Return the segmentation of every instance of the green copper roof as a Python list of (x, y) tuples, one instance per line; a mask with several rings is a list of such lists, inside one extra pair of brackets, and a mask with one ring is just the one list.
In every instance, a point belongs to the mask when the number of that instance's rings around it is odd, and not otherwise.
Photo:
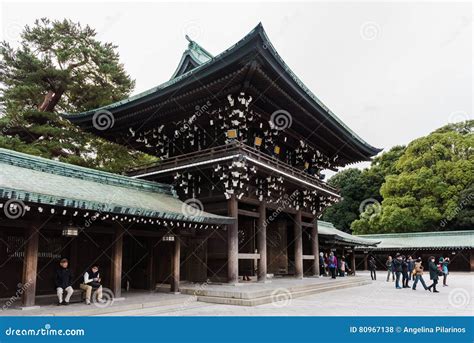
[(134, 179), (128, 177), (81, 167), (24, 154), (0, 148), (0, 198), (7, 199), (16, 199), (28, 203), (50, 205), (117, 214), (203, 223), (219, 224), (233, 222), (232, 218), (220, 216), (197, 210), (182, 202), (177, 198), (171, 186), (153, 182)]
[[(202, 69), (210, 67), (225, 59), (230, 55), (238, 50), (242, 46), (253, 38), (257, 37), (262, 41), (260, 45), (274, 57), (280, 66), (290, 77), (303, 92), (327, 114), (328, 118), (333, 120), (341, 127), (357, 142), (370, 150), (371, 156), (382, 150), (376, 148), (366, 142), (354, 132), (346, 125), (313, 93), (306, 86), (293, 72), (285, 63), (271, 43), (261, 23), (259, 23), (256, 27), (238, 42), (221, 53), (214, 57), (192, 40), (188, 39), (190, 42), (188, 48), (185, 52), (176, 71), (170, 80), (157, 86), (123, 100), (95, 109), (79, 113), (75, 113), (63, 114), (63, 116), (73, 122), (79, 119), (91, 116), (99, 110), (113, 110), (135, 101), (139, 101), (148, 96), (159, 92), (177, 83), (185, 80), (198, 72)], [(184, 72), (181, 66), (185, 62), (185, 58), (190, 58), (197, 64), (191, 69)]]
[(469, 231), (448, 231), (404, 233), (379, 234), (359, 235), (358, 237), (366, 239), (374, 239), (382, 241), (374, 250), (407, 249), (452, 248), (474, 248), (474, 230)]
[(181, 59), (176, 70), (171, 78), (172, 79), (185, 73), (186, 72), (191, 70), (202, 64), (209, 62), (213, 57), (209, 52), (202, 47), (196, 42), (192, 40), (186, 34), (185, 38), (189, 41), (188, 47), (183, 54)]
[(363, 238), (359, 236), (355, 236), (345, 232), (339, 230), (334, 227), (332, 223), (318, 220), (318, 235), (329, 236), (334, 240), (353, 245), (354, 244), (361, 246), (374, 246), (378, 244), (381, 240), (373, 239), (369, 239)]

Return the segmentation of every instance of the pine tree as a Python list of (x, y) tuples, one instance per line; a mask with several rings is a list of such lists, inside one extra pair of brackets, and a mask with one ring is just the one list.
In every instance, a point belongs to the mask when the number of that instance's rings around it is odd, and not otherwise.
[(0, 42), (0, 102), (1, 106), (0, 127), (0, 146), (5, 148), (85, 166), (116, 172), (121, 172), (131, 167), (152, 161), (153, 158), (137, 151), (130, 151), (125, 147), (106, 141), (91, 134), (83, 132), (58, 114), (65, 112), (79, 112), (100, 107), (127, 97), (133, 89), (134, 83), (120, 62), (116, 46), (110, 43), (102, 43), (96, 39), (96, 30), (68, 20), (54, 21), (44, 18), (36, 21), (33, 26), (25, 26), (18, 47), (13, 47), (6, 41)]

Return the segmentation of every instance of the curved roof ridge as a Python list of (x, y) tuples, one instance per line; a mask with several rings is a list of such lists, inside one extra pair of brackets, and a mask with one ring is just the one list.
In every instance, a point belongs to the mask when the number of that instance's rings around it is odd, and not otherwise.
[(369, 234), (358, 235), (356, 236), (363, 237), (367, 237), (394, 238), (404, 236), (415, 236), (440, 235), (444, 235), (444, 236), (464, 234), (474, 235), (474, 231), (472, 230), (453, 230), (451, 231), (430, 231), (422, 232), (424, 231), (414, 232), (389, 233)]
[[(198, 65), (194, 68), (163, 83), (157, 86), (123, 100), (95, 109), (74, 114), (63, 114), (66, 119), (71, 118), (80, 118), (91, 114), (99, 110), (105, 110), (112, 109), (139, 99), (163, 89), (176, 83), (186, 78), (207, 66), (222, 59), (238, 47), (257, 35), (258, 35), (267, 47), (263, 47), (270, 52), (295, 83), (320, 107), (328, 114), (329, 118), (333, 119), (340, 126), (357, 141), (372, 151), (374, 155), (382, 150), (371, 145), (353, 131), (314, 94), (296, 75), (283, 60), (274, 47), (266, 33), (261, 22), (239, 41), (222, 52), (208, 60)], [(203, 49), (201, 46), (187, 37), (194, 49)], [(184, 53), (180, 62), (180, 67), (187, 55), (192, 58), (188, 48)], [(180, 70), (178, 66), (177, 72)]]

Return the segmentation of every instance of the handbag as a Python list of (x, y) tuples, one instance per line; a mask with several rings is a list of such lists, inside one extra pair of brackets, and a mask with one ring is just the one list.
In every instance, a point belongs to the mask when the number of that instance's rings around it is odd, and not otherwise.
[(101, 287), (101, 284), (100, 283), (96, 281), (91, 281), (93, 282), (88, 283), (88, 285), (95, 289)]

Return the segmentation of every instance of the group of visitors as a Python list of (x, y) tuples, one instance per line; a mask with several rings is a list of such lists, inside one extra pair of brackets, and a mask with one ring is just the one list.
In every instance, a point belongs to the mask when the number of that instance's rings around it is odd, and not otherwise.
[(344, 256), (337, 258), (332, 250), (329, 254), (327, 253), (320, 252), (319, 260), (320, 268), (320, 276), (331, 276), (334, 280), (338, 276), (343, 277), (347, 274), (348, 275), (352, 271), (349, 267)]
[[(450, 261), (449, 257), (440, 257), (437, 264), (435, 257), (431, 255), (428, 261), (428, 270), (432, 284), (428, 287), (423, 278), (424, 266), (423, 268), (421, 256), (414, 260), (411, 255), (407, 257), (398, 253), (397, 253), (394, 259), (390, 255), (385, 263), (387, 271), (387, 277), (386, 281), (389, 282), (391, 276), (397, 289), (410, 288), (409, 281), (413, 281), (412, 289), (415, 290), (419, 281), (421, 283), (425, 290), (436, 293), (440, 292), (436, 288), (439, 278), (443, 275), (443, 286), (447, 286), (447, 277), (449, 273), (448, 268)], [(376, 280), (376, 265), (375, 258), (372, 256), (369, 260), (369, 268), (372, 280)], [(401, 287), (400, 284), (400, 278), (401, 280)]]
[[(58, 299), (58, 305), (68, 305), (73, 294), (74, 290), (72, 286), (74, 281), (72, 272), (69, 268), (69, 260), (63, 257), (60, 261), (60, 266), (56, 272), (55, 279), (55, 283)], [(95, 264), (91, 266), (90, 270), (86, 271), (83, 276), (83, 281), (80, 285), (80, 289), (85, 292), (85, 300), (87, 305), (91, 304), (92, 291), (95, 290), (97, 296), (98, 302), (103, 303), (102, 294), (102, 288), (98, 265)]]

